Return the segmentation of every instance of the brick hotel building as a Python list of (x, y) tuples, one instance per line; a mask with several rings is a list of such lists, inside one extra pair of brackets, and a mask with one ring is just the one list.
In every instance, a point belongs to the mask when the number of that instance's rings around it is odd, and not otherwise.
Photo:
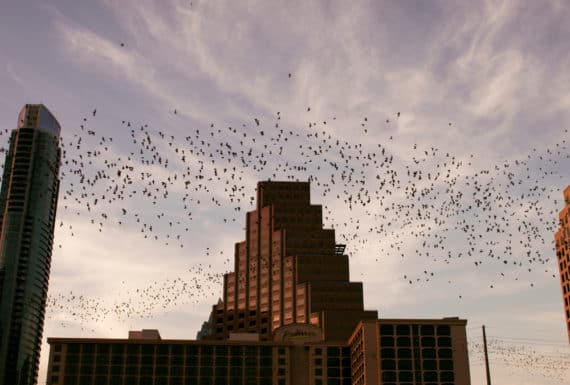
[(47, 383), (53, 385), (160, 385), (271, 385), (373, 385), (470, 385), (465, 326), (467, 321), (456, 318), (430, 319), (378, 319), (377, 311), (364, 310), (362, 282), (350, 282), (348, 260), (343, 245), (336, 244), (334, 229), (322, 229), (322, 206), (310, 204), (310, 186), (308, 182), (259, 182), (257, 189), (257, 208), (246, 215), (246, 239), (235, 245), (234, 272), (224, 275), (223, 300), (212, 307), (212, 313), (198, 334), (198, 340), (163, 340), (157, 331), (132, 332), (127, 339), (99, 339), (49, 338), (50, 350)]

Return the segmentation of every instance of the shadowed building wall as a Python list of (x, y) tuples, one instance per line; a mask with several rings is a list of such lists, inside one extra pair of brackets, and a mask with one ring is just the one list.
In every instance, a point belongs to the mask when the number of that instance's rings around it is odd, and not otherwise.
[(17, 128), (11, 132), (9, 149), (6, 156), (0, 198), (0, 385), (24, 385), (36, 383), (50, 270), (55, 218), (59, 184), (58, 176), (60, 161), (59, 137), (60, 127), (54, 116), (42, 105), (25, 105), (19, 115)]

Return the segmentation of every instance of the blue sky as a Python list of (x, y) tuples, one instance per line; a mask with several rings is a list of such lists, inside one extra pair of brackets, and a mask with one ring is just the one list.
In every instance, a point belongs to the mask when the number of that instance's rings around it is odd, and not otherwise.
[[(22, 1), (3, 4), (0, 19), (0, 128), (14, 129), (18, 111), (24, 103), (44, 102), (60, 121), (66, 153), (50, 285), (50, 302), (44, 336), (125, 337), (129, 329), (159, 328), (164, 338), (193, 338), (221, 293), (218, 273), (232, 269), (233, 245), (244, 238), (244, 218), (259, 179), (312, 179), (312, 203), (324, 205), (324, 226), (336, 228), (337, 241), (346, 243), (351, 259), (351, 279), (364, 282), (365, 305), (386, 317), (430, 317), (457, 316), (468, 319), (468, 333), (472, 344), (471, 368), (472, 384), (482, 384), (485, 376), (480, 357), (480, 325), (485, 324), (494, 343), (491, 353), (494, 380), (504, 384), (562, 384), (569, 376), (569, 360), (560, 287), (552, 241), (564, 187), (570, 184), (566, 129), (570, 127), (570, 45), (569, 6), (563, 1), (395, 2), (271, 1), (120, 1)], [(420, 219), (405, 187), (435, 192)], [(488, 234), (488, 215), (497, 215), (504, 233)], [(398, 188), (379, 190), (377, 181), (393, 177), (401, 182)], [(425, 178), (454, 167), (430, 187)], [(229, 150), (245, 152), (245, 162), (230, 160)], [(40, 379), (46, 376), (47, 344), (43, 349)], [(450, 198), (458, 192), (465, 193), (456, 207)], [(423, 180), (407, 175), (407, 170), (423, 172)], [(116, 186), (124, 199), (109, 200)], [(477, 198), (489, 205), (487, 210), (474, 206)], [(376, 167), (386, 155), (393, 158), (384, 167)], [(170, 164), (166, 167), (152, 156), (158, 154)], [(499, 196), (514, 204), (505, 208)], [(111, 178), (96, 177), (104, 170)], [(183, 180), (192, 181), (187, 191)]]

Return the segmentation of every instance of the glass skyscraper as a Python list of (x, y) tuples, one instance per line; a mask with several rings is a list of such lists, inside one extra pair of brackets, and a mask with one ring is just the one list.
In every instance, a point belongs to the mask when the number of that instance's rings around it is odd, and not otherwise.
[(59, 183), (60, 150), (59, 143), (60, 127), (56, 119), (44, 105), (27, 105), (22, 108), (18, 118), (17, 128), (12, 131), (8, 151), (6, 156), (0, 196), (0, 385), (23, 385), (36, 384), (48, 286)]

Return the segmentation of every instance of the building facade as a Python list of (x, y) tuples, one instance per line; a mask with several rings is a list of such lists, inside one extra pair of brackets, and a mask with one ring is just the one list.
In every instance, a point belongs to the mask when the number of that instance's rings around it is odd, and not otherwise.
[(48, 286), (59, 183), (60, 148), (59, 143), (60, 126), (55, 118), (44, 105), (25, 105), (19, 114), (17, 128), (11, 132), (10, 145), (6, 156), (0, 196), (0, 385), (20, 385), (36, 383)]
[(560, 211), (559, 216), (560, 227), (555, 236), (555, 244), (558, 268), (559, 268), (565, 317), (569, 343), (570, 343), (570, 243), (570, 185), (563, 191), (564, 201), (564, 208)]
[(313, 330), (310, 325), (287, 326), (278, 336), (276, 341), (253, 341), (246, 335), (234, 335), (232, 339), (227, 341), (193, 340), (163, 340), (159, 338), (140, 338), (145, 331), (129, 334), (129, 339), (85, 339), (49, 338), (50, 350), (47, 383), (51, 385), (280, 385), (321, 385), (326, 384), (351, 385), (350, 364), (350, 349), (347, 345), (324, 344), (320, 337), (321, 332)]
[(354, 331), (348, 343), (351, 351), (352, 385), (378, 384), (389, 385), (470, 385), (470, 380), (466, 331), (466, 321), (455, 318), (444, 318), (440, 320), (424, 319), (382, 319), (361, 322)]
[(235, 333), (226, 341), (204, 340), (162, 340), (156, 330), (129, 332), (129, 339), (93, 339), (49, 338), (50, 350), (47, 385), (367, 385), (470, 385), (465, 326), (467, 321), (454, 318), (435, 319), (389, 319), (367, 320), (359, 323), (348, 342), (343, 344), (327, 343), (320, 328), (309, 324), (291, 324), (278, 328), (273, 335), (274, 341), (261, 341), (251, 338), (255, 333)]
[(323, 329), (327, 341), (345, 342), (360, 319), (377, 319), (377, 311), (364, 311), (362, 282), (350, 282), (348, 257), (344, 252), (344, 245), (336, 244), (334, 229), (323, 229), (322, 218), (322, 206), (310, 204), (310, 182), (278, 182), (264, 181), (257, 184), (257, 209), (246, 214), (246, 233), (245, 240), (235, 245), (234, 272), (224, 275), (223, 300), (214, 306), (209, 324), (210, 330), (202, 330), (201, 335), (211, 339), (224, 340), (233, 332), (251, 332), (260, 334), (262, 340), (271, 340), (272, 333), (280, 327), (295, 323), (310, 323)]

